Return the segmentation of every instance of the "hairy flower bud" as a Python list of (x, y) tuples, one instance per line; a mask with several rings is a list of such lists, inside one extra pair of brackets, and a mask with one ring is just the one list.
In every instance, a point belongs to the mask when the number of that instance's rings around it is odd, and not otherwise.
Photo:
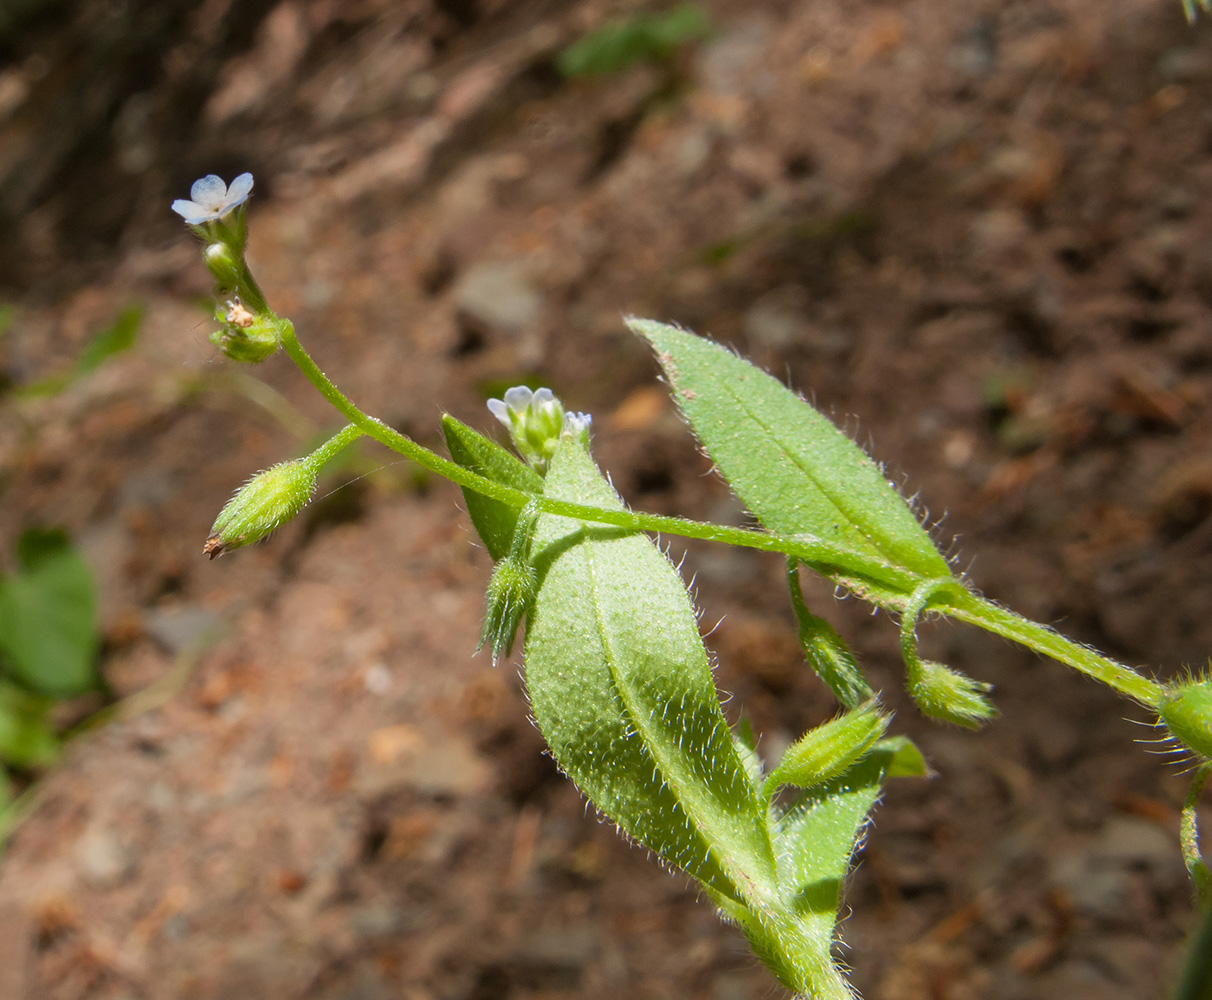
[(883, 735), (892, 717), (883, 714), (876, 699), (871, 699), (861, 706), (811, 730), (786, 750), (778, 766), (770, 776), (766, 785), (768, 792), (784, 785), (812, 788), (841, 775), (866, 755)]
[(536, 571), (528, 562), (516, 555), (511, 555), (498, 563), (490, 580), (486, 598), (486, 617), (480, 647), (491, 646), (494, 663), (511, 652), (517, 628), (534, 599), (538, 584)]
[(283, 524), (293, 519), (311, 498), (316, 486), (316, 470), (313, 464), (301, 459), (283, 462), (257, 474), (228, 502), (215, 521), (203, 551), (212, 559), (226, 551), (244, 546), (263, 539)]
[(1200, 678), (1191, 678), (1168, 685), (1158, 710), (1161, 722), (1177, 740), (1187, 747), (1206, 758), (1212, 758), (1212, 677), (1207, 676)]
[(992, 704), (985, 696), (992, 686), (973, 679), (940, 663), (923, 659), (917, 669), (911, 672), (909, 692), (924, 715), (969, 728), (977, 728), (997, 713)]

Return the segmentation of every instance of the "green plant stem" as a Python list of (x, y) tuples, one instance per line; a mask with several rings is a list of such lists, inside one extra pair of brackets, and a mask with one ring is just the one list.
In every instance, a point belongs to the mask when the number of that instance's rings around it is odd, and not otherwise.
[(342, 450), (364, 435), (364, 431), (360, 427), (350, 424), (334, 435), (323, 444), (307, 456), (304, 461), (311, 469), (316, 474)]
[[(299, 342), (291, 323), (283, 322), (282, 343), (289, 356), (329, 403), (366, 435), (458, 485), (520, 509), (533, 501), (542, 512), (639, 531), (648, 531), (735, 545), (794, 556), (828, 577), (853, 576), (881, 583), (909, 597), (922, 583), (922, 577), (883, 561), (809, 535), (783, 536), (757, 530), (722, 526), (680, 518), (621, 510), (608, 510), (536, 495), (490, 480), (442, 457), (380, 421), (364, 413), (332, 383)], [(1031, 622), (967, 589), (957, 580), (957, 586), (938, 589), (934, 608), (1018, 643), (1069, 666), (1150, 707), (1158, 707), (1164, 689), (1156, 682), (1038, 623)]]
[(1135, 701), (1154, 709), (1159, 707), (1164, 690), (1161, 685), (1130, 668), (1063, 636), (1047, 626), (1030, 621), (970, 590), (959, 588), (940, 593), (935, 609), (1018, 643), (1069, 666), (1082, 673), (1109, 686)]
[(657, 532), (792, 555), (826, 573), (830, 568), (881, 582), (908, 594), (920, 581), (918, 576), (885, 562), (809, 535), (781, 536), (758, 530), (723, 526), (681, 518), (620, 510), (610, 510), (536, 495), (487, 479), (433, 452), (361, 410), (332, 383), (299, 342), (291, 324), (284, 324), (282, 343), (289, 356), (329, 403), (366, 435), (437, 474), (489, 498), (520, 508), (533, 501), (542, 512), (634, 530)]
[(1197, 811), (1200, 799), (1212, 773), (1212, 762), (1205, 762), (1197, 771), (1181, 815), (1180, 837), (1184, 861), (1195, 888), (1196, 901), (1201, 908), (1212, 909), (1212, 872), (1200, 854)]

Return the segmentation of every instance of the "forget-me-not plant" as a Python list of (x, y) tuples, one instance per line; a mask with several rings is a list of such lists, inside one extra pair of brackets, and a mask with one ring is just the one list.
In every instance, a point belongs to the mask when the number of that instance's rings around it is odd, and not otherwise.
[[(918, 655), (916, 627), (926, 614), (949, 616), (1024, 645), (1108, 685), (1149, 712), (1197, 772), (1183, 814), (1181, 849), (1203, 906), (1212, 896), (1212, 877), (1198, 850), (1195, 810), (1212, 770), (1212, 678), (1196, 672), (1167, 682), (1152, 679), (984, 598), (953, 567), (910, 507), (867, 454), (799, 396), (741, 357), (675, 326), (632, 318), (627, 325), (651, 346), (677, 403), (704, 450), (761, 527), (745, 528), (631, 511), (591, 456), (590, 416), (568, 412), (550, 388), (512, 387), (487, 407), (509, 432), (515, 454), (447, 414), (442, 423), (450, 460), (364, 412), (327, 377), (302, 345), (291, 322), (272, 312), (247, 265), (245, 212), (253, 177), (244, 173), (228, 186), (211, 174), (172, 206), (204, 242), (204, 261), (218, 282), (213, 340), (230, 359), (256, 363), (282, 349), (349, 424), (313, 452), (256, 474), (221, 511), (203, 550), (212, 557), (262, 539), (306, 506), (324, 464), (364, 435), (461, 486), (471, 519), (496, 567), (489, 583), (483, 637), (495, 660), (506, 654), (525, 619), (525, 677), (534, 719), (562, 769), (619, 829), (695, 879), (724, 919), (742, 929), (757, 955), (784, 984), (810, 1000), (850, 1000), (854, 995), (833, 952), (843, 889), (869, 816), (887, 780), (930, 773), (921, 753), (905, 736), (887, 736), (892, 719), (845, 639), (807, 607), (798, 576), (802, 565), (898, 619), (907, 690), (923, 715), (976, 729), (996, 715), (989, 685)], [(781, 554), (806, 661), (843, 709), (835, 719), (804, 734), (775, 760), (763, 761), (751, 731), (724, 716), (691, 596), (676, 569), (650, 535), (659, 532)]]

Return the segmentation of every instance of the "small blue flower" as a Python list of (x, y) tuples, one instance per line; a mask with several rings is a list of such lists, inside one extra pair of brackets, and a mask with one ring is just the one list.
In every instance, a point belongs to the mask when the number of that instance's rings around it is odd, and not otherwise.
[(191, 188), (191, 200), (178, 199), (173, 202), (172, 209), (184, 218), (188, 225), (198, 225), (219, 219), (245, 202), (251, 193), (254, 181), (252, 174), (246, 172), (235, 178), (229, 188), (219, 176), (212, 174), (195, 181)]

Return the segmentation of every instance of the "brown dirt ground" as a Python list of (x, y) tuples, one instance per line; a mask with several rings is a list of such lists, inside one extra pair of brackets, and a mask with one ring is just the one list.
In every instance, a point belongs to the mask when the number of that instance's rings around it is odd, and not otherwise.
[[(93, 559), (104, 591), (104, 673), (120, 696), (157, 684), (154, 704), (80, 740), (44, 783), (40, 808), (13, 839), (0, 870), (0, 999), (58, 1000), (688, 997), (730, 1000), (780, 991), (694, 892), (599, 824), (541, 751), (515, 669), (473, 655), (489, 561), (473, 542), (458, 492), (364, 448), (364, 464), (331, 477), (327, 495), (269, 543), (208, 564), (200, 552), (210, 521), (235, 486), (333, 419), (283, 357), (239, 373), (206, 343), (206, 274), (167, 205), (200, 173), (254, 170), (253, 259), (266, 290), (330, 373), (368, 409), (432, 444), (443, 408), (486, 427), (485, 394), (532, 374), (596, 417), (595, 453), (634, 507), (701, 517), (743, 518), (655, 387), (653, 363), (619, 323), (629, 311), (677, 321), (734, 345), (838, 414), (943, 522), (937, 530), (986, 594), (1167, 677), (1212, 651), (1212, 67), (1212, 28), (1185, 25), (1177, 0), (706, 1), (718, 33), (668, 68), (640, 66), (602, 82), (563, 82), (551, 58), (587, 27), (635, 3), (458, 0), (99, 3), (42, 1), (0, 17), (0, 281), (19, 312), (0, 348), (0, 367), (13, 384), (56, 370), (128, 300), (147, 306), (139, 348), (48, 401), (0, 400), (0, 552), (29, 524), (64, 524)], [(897, 635), (889, 622), (815, 584), (808, 595), (850, 637), (939, 776), (890, 789), (850, 888), (845, 955), (864, 994), (880, 1000), (1162, 997), (1193, 916), (1175, 838), (1185, 779), (1143, 751), (1142, 713), (1058, 667), (956, 626), (929, 629), (932, 653), (995, 685), (1001, 717), (979, 735), (924, 723), (898, 691)], [(692, 544), (683, 571), (694, 578), (732, 714), (749, 713), (773, 750), (833, 711), (799, 657), (777, 559)]]

